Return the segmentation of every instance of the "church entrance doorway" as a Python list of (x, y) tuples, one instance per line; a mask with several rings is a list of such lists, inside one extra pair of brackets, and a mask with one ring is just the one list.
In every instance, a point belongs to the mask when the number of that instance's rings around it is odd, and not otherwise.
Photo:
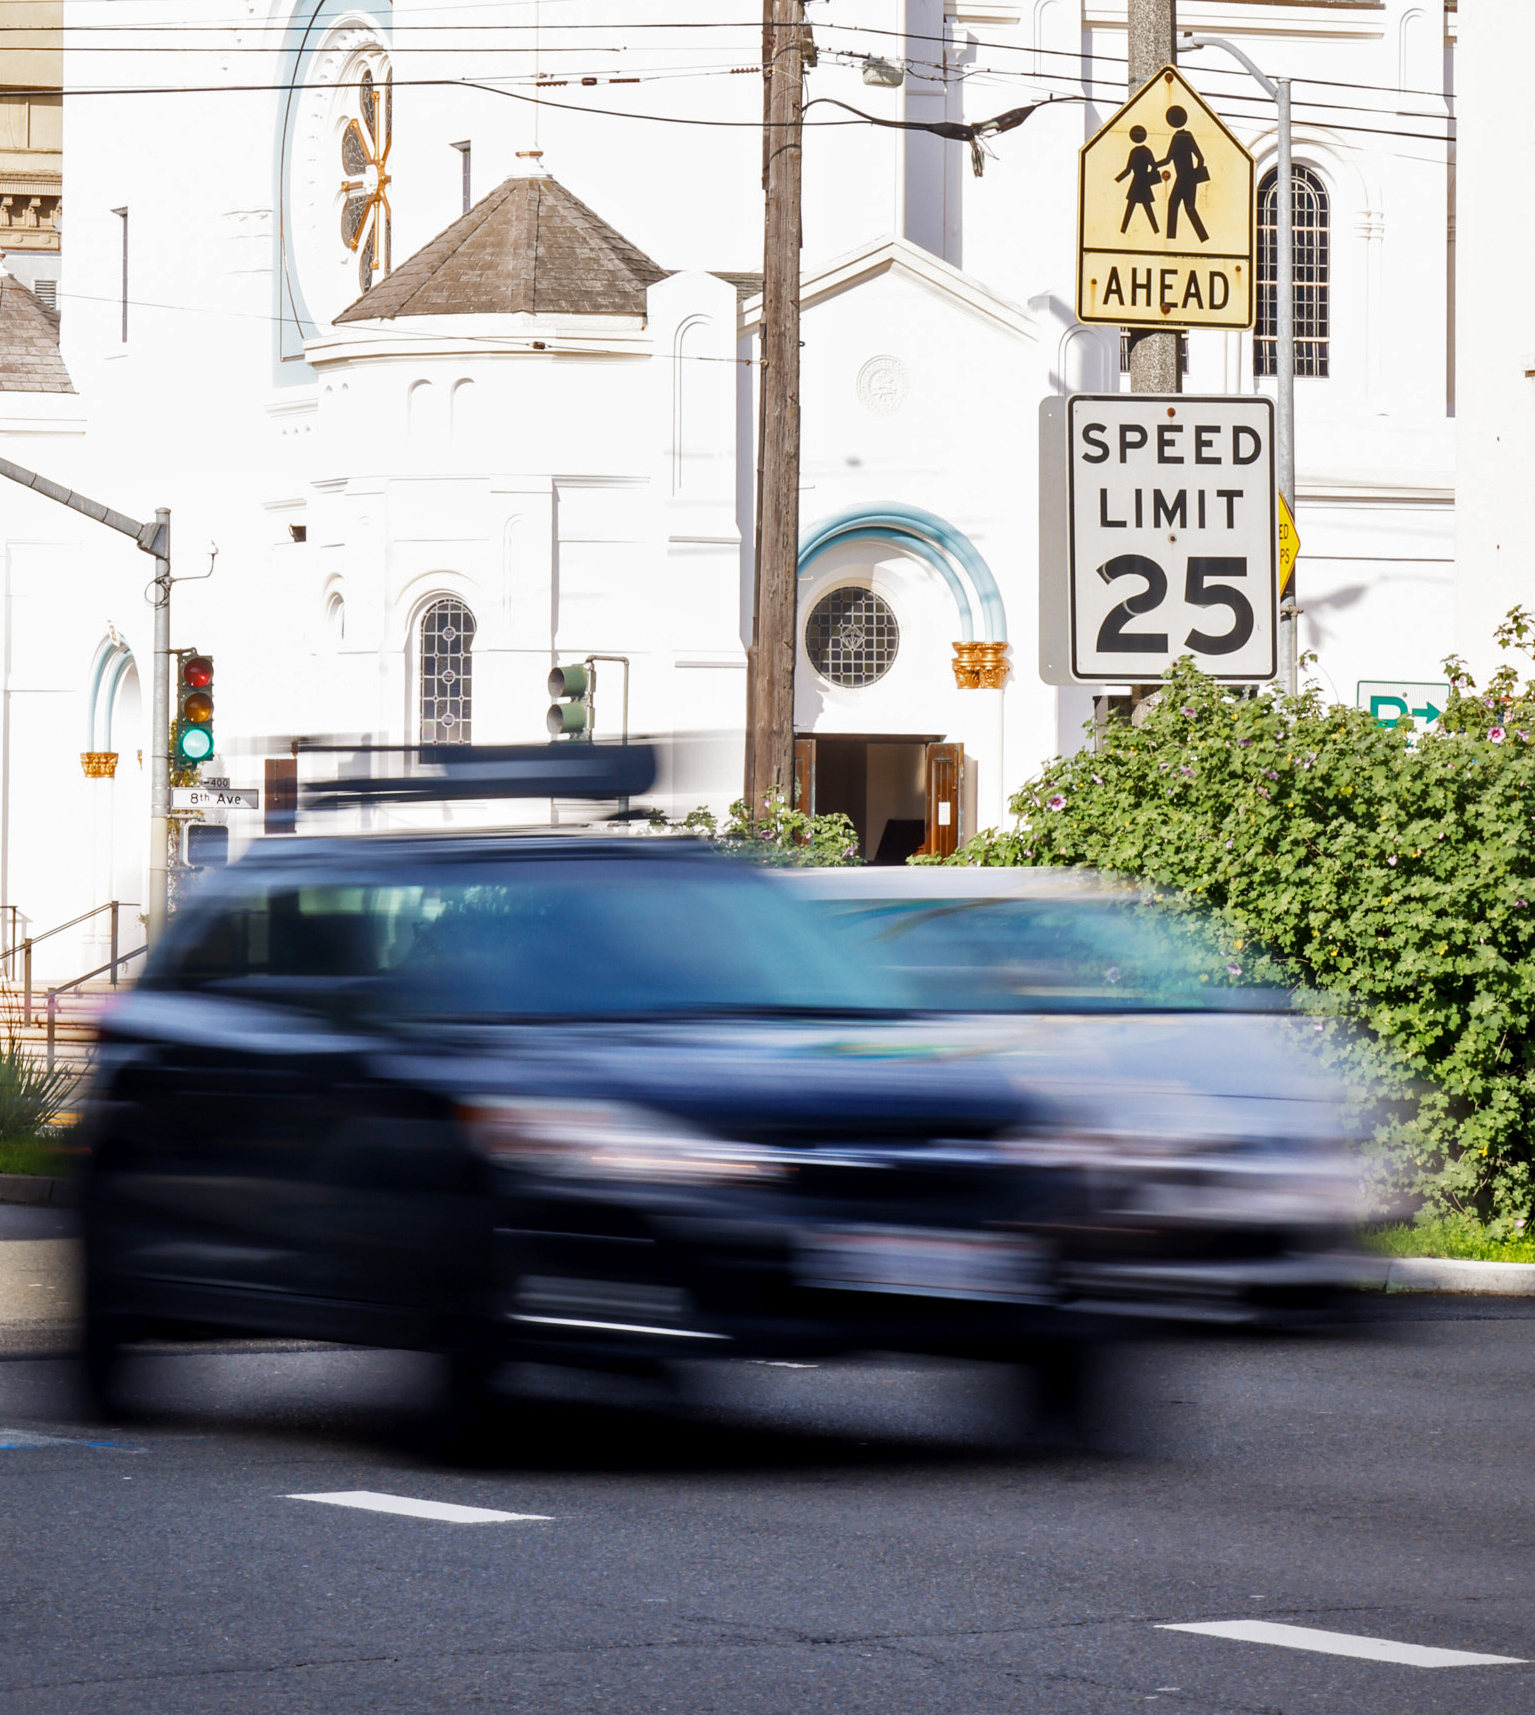
[(918, 852), (950, 855), (964, 837), (965, 760), (962, 746), (926, 735), (839, 735), (798, 737), (795, 746), (795, 784), (797, 806), (811, 814), (843, 813), (849, 817), (858, 833), (858, 854), (867, 864), (899, 865)]

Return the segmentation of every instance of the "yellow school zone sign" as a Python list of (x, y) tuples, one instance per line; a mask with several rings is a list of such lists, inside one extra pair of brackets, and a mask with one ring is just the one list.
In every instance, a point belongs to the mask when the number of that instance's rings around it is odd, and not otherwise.
[(1079, 242), (1077, 312), (1083, 322), (1166, 328), (1250, 328), (1255, 314), (1255, 178), (1253, 158), (1174, 66), (1159, 72), (1086, 143), (1079, 156)]
[(1287, 588), (1300, 550), (1300, 541), (1293, 516), (1282, 492), (1277, 494), (1278, 532), (1279, 588), (1282, 595)]

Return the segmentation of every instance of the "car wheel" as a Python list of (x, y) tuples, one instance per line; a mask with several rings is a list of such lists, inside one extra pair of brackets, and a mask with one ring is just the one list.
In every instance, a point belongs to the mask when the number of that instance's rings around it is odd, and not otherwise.
[(1093, 1343), (1080, 1340), (1050, 1340), (1030, 1343), (1018, 1353), (1017, 1372), (1021, 1402), (1015, 1426), (1020, 1442), (1034, 1446), (1083, 1447), (1093, 1443), (1101, 1426), (1101, 1353)]
[(431, 1451), (446, 1462), (463, 1465), (489, 1464), (507, 1444), (508, 1410), (494, 1386), (500, 1365), (457, 1353), (443, 1354), (436, 1396), (429, 1413), (428, 1438)]
[(140, 1332), (130, 1319), (92, 1306), (88, 1292), (82, 1340), (82, 1369), (86, 1407), (91, 1416), (100, 1421), (121, 1421), (130, 1414), (124, 1383), (127, 1349)]

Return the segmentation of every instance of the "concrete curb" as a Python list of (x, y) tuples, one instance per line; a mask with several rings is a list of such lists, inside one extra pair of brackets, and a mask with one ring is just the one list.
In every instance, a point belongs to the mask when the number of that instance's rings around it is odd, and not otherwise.
[(1394, 1258), (1388, 1265), (1386, 1291), (1416, 1291), (1448, 1293), (1498, 1295), (1535, 1295), (1535, 1265), (1488, 1261), (1470, 1261), (1430, 1258)]
[(0, 1203), (73, 1207), (76, 1202), (76, 1185), (72, 1179), (28, 1174), (0, 1174)]

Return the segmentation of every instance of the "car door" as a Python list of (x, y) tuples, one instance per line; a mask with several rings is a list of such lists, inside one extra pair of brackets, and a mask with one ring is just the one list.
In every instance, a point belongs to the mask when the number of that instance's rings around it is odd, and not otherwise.
[(326, 997), (352, 961), (319, 926), (302, 922), (303, 888), (264, 884), (189, 914), (165, 963), (117, 1013), (110, 1028), (115, 1058), (103, 1169), (118, 1220), (120, 1266), (140, 1281), (147, 1302), (163, 1315), (284, 1332), (335, 1334), (306, 1307), (322, 1271), (314, 1247), (315, 1215), (321, 1196), (316, 1168), (323, 1139), (336, 1122), (335, 1093), (368, 1041), (336, 1028)]

